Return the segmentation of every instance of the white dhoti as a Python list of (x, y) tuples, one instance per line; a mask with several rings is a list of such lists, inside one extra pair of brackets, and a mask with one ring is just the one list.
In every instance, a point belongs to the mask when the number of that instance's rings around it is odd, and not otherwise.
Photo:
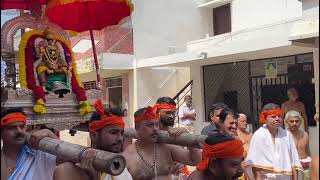
[[(292, 174), (294, 169), (303, 171), (295, 144), (293, 138), (289, 132), (279, 127), (277, 134), (275, 138), (275, 143), (272, 142), (272, 138), (270, 133), (265, 124), (255, 132), (252, 137), (248, 154), (246, 160), (247, 167), (246, 170), (250, 171), (251, 168), (254, 167), (262, 170), (263, 176), (267, 179), (272, 179), (276, 180), (280, 179), (283, 180), (287, 179), (291, 179)], [(253, 176), (249, 171), (249, 175)]]

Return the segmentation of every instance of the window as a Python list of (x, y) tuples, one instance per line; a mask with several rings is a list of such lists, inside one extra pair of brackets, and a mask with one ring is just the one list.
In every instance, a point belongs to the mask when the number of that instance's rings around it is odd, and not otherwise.
[(93, 89), (97, 89), (96, 82), (97, 81), (91, 81), (87, 82), (84, 82), (83, 85), (85, 90)]
[(216, 35), (222, 34), (226, 33), (231, 32), (231, 17), (230, 4), (226, 4), (226, 5), (221, 6), (213, 9), (213, 30), (214, 30), (213, 34)]
[(106, 87), (108, 88), (109, 104), (111, 108), (118, 108), (122, 109), (122, 77), (115, 77), (111, 78), (107, 78), (106, 81)]

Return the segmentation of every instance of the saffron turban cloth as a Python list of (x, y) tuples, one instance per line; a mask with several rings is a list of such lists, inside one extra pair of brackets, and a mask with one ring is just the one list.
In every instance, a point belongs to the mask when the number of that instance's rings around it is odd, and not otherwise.
[(238, 139), (232, 139), (234, 140), (230, 140), (216, 144), (212, 145), (204, 144), (202, 154), (202, 160), (197, 166), (197, 170), (200, 171), (205, 171), (209, 166), (210, 159), (217, 159), (236, 158), (242, 158), (244, 153), (243, 143)]
[(272, 110), (264, 111), (260, 114), (259, 121), (263, 124), (265, 124), (267, 122), (266, 117), (270, 115), (275, 115), (279, 116), (283, 114), (284, 112), (280, 109), (274, 109)]
[(1, 120), (1, 128), (5, 127), (16, 122), (21, 122), (26, 123), (27, 119), (25, 115), (23, 113), (19, 112), (13, 112), (15, 113), (11, 113), (4, 116)]
[(144, 114), (135, 117), (135, 123), (137, 123), (141, 122), (145, 120), (159, 120), (159, 115), (152, 107), (148, 106), (144, 113)]
[(113, 125), (114, 125), (124, 129), (125, 125), (124, 121), (122, 117), (111, 114), (107, 115), (105, 115), (103, 105), (101, 99), (99, 99), (93, 105), (99, 115), (100, 115), (101, 119), (99, 120), (94, 121), (90, 123), (89, 124), (89, 131), (95, 133), (96, 131), (108, 126)]
[(158, 110), (161, 109), (172, 110), (176, 110), (176, 106), (175, 105), (167, 104), (158, 104), (158, 103), (153, 106), (155, 107), (153, 107), (156, 112), (160, 111)]

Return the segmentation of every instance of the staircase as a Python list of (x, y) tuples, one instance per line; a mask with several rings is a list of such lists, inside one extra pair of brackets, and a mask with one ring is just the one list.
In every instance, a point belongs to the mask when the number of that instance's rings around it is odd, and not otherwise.
[(184, 103), (184, 97), (187, 95), (191, 95), (192, 97), (192, 90), (193, 84), (193, 80), (191, 80), (173, 97), (173, 99), (176, 103), (177, 111), (177, 115), (175, 121), (176, 125), (177, 123), (179, 128), (180, 125), (179, 112), (180, 108)]

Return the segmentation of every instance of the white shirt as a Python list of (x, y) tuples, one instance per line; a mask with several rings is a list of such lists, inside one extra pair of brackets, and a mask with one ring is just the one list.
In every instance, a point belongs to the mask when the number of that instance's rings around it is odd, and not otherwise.
[(193, 124), (193, 122), (194, 120), (187, 118), (185, 119), (181, 119), (184, 117), (189, 114), (194, 113), (195, 113), (195, 109), (191, 106), (190, 108), (184, 103), (179, 109), (179, 115), (178, 113), (180, 120), (181, 124), (184, 125), (188, 125)]

